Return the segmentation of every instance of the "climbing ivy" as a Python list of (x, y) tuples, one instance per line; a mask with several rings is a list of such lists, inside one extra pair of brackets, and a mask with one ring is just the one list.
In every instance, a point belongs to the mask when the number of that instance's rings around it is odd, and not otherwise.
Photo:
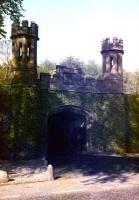
[(0, 114), (1, 129), (0, 136), (1, 138), (0, 143), (0, 156), (2, 157), (17, 158), (22, 158), (33, 157), (40, 153), (39, 151), (38, 153), (38, 147), (40, 147), (41, 137), (38, 132), (39, 130), (39, 123), (40, 125), (39, 118), (40, 120), (38, 104), (39, 106), (39, 93), (38, 88), (34, 87), (24, 86), (26, 85), (15, 86), (17, 85), (11, 86), (6, 86), (6, 85), (0, 88), (0, 96), (2, 97), (1, 101)]
[[(28, 84), (28, 81), (17, 81), (17, 77), (14, 76), (14, 67), (10, 61), (0, 66), (0, 157), (4, 159), (7, 158), (15, 159), (16, 158), (24, 158), (33, 157), (40, 153), (38, 149), (40, 150), (40, 144), (42, 139), (39, 133), (40, 118), (39, 103), (39, 91), (37, 86)], [(24, 77), (20, 72), (21, 78), (26, 79)]]
[[(28, 83), (28, 77), (25, 81), (21, 81), (13, 80), (12, 73), (12, 68), (8, 67), (6, 68), (0, 68), (0, 158), (18, 158), (33, 158), (41, 155), (45, 144), (43, 140), (47, 133), (47, 117), (50, 112), (62, 105), (73, 105), (82, 107), (91, 113), (96, 118), (92, 121), (88, 121), (87, 128), (89, 136), (89, 141), (92, 151), (115, 151), (121, 153), (139, 152), (139, 94), (132, 95), (116, 94), (99, 94), (85, 93), (61, 91), (50, 91), (46, 89), (40, 89), (37, 85)], [(20, 76), (24, 79), (26, 77)]]

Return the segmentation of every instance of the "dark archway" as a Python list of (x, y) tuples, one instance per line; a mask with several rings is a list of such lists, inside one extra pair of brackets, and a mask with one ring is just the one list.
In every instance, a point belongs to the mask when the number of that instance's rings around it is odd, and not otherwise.
[(47, 132), (47, 154), (50, 156), (55, 156), (72, 155), (77, 153), (81, 153), (85, 149), (87, 136), (86, 135), (86, 116), (85, 112), (81, 108), (73, 106), (62, 106), (64, 107), (60, 107), (55, 111), (50, 113), (48, 117), (47, 126), (48, 127)]

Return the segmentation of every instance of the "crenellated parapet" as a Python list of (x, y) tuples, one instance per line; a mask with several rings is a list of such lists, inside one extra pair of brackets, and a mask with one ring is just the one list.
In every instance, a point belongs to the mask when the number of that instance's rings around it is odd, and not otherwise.
[(82, 69), (81, 68), (69, 67), (60, 65), (56, 65), (56, 74), (52, 77), (50, 74), (46, 73), (41, 73), (40, 76), (39, 85), (41, 89), (48, 89), (52, 91), (64, 91), (88, 93), (121, 93), (123, 92), (122, 81), (123, 81), (120, 76), (116, 76), (113, 74), (112, 74), (106, 78), (102, 76), (96, 79), (92, 77), (86, 77), (82, 72), (81, 74)]
[(123, 53), (123, 40), (121, 38), (119, 39), (116, 37), (114, 37), (111, 42), (110, 38), (106, 38), (106, 39), (102, 41), (102, 46), (101, 53), (103, 53), (103, 51), (116, 50), (122, 51)]
[(23, 20), (21, 24), (19, 23), (13, 23), (11, 29), (11, 39), (16, 38), (14, 37), (26, 36), (31, 37), (35, 38), (34, 37), (38, 40), (39, 39), (38, 36), (38, 26), (35, 22), (31, 22), (30, 26), (28, 20)]

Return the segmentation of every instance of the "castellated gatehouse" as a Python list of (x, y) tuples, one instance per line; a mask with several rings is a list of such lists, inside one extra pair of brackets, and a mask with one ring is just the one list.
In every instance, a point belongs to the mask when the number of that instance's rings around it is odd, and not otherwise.
[[(121, 102), (124, 103), (123, 88), (123, 79), (122, 56), (124, 52), (123, 49), (123, 43), (122, 39), (113, 38), (112, 42), (108, 37), (102, 43), (101, 49), (102, 59), (102, 73), (100, 77), (96, 79), (89, 77), (85, 77), (82, 68), (70, 67), (60, 65), (56, 65), (56, 74), (52, 77), (46, 73), (40, 73), (39, 87), (42, 92), (43, 100), (47, 101), (45, 94), (48, 89), (48, 93), (57, 97), (60, 101), (56, 106), (52, 107), (47, 116), (47, 135), (48, 133), (47, 142), (48, 153), (49, 154), (63, 153), (75, 151), (79, 152), (86, 151), (111, 151), (113, 147), (108, 148), (110, 140), (107, 137), (106, 131), (111, 132), (110, 135), (115, 134), (112, 129), (110, 130), (105, 130), (105, 123), (109, 122), (111, 125), (110, 118), (115, 115), (115, 112), (109, 109), (110, 104), (120, 110)], [(105, 109), (107, 109), (113, 114), (108, 116), (107, 120), (103, 119), (101, 123), (98, 120), (98, 115), (105, 115)], [(125, 120), (124, 117), (120, 123)], [(47, 112), (44, 109), (43, 112)], [(124, 113), (124, 110), (120, 111)], [(47, 103), (45, 105), (47, 108)]]
[[(24, 132), (17, 131), (16, 136), (17, 139), (23, 135), (24, 140), (21, 141), (20, 152), (25, 151), (29, 158), (37, 155), (46, 155), (46, 157), (58, 155), (70, 155), (87, 152), (114, 152), (121, 148), (128, 148), (127, 145), (129, 139), (128, 135), (126, 107), (127, 105), (126, 97), (123, 91), (123, 73), (122, 58), (124, 53), (123, 46), (123, 40), (115, 37), (112, 39), (107, 38), (103, 40), (100, 46), (100, 52), (102, 56), (102, 73), (97, 79), (90, 77), (85, 77), (82, 68), (56, 65), (56, 73), (52, 76), (48, 73), (40, 73), (39, 79), (37, 73), (37, 41), (39, 40), (38, 33), (38, 25), (34, 22), (29, 23), (29, 22), (25, 20), (20, 24), (13, 23), (11, 29), (12, 51), (13, 60), (12, 77), (12, 87), (20, 87), (20, 94), (24, 94), (25, 91), (28, 91), (29, 98), (25, 101), (30, 106), (27, 110), (24, 105), (20, 106), (20, 99), (17, 98), (17, 104), (19, 107), (19, 119), (26, 118), (23, 122), (19, 124), (19, 127), (26, 125), (27, 127)], [(36, 123), (33, 114), (35, 108), (39, 117), (38, 121)], [(14, 140), (14, 148), (19, 145)], [(35, 87), (35, 93), (29, 92), (31, 87), (33, 92)], [(24, 115), (20, 112), (24, 109), (26, 111)], [(32, 132), (37, 130), (35, 137), (33, 136), (34, 132)], [(18, 122), (14, 122), (14, 126), (17, 126)], [(28, 128), (28, 123), (30, 127)]]

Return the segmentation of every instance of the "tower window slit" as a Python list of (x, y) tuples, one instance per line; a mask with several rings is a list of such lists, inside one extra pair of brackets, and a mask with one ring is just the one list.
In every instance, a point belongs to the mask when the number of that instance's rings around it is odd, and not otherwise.
[(23, 59), (22, 58), (23, 52), (22, 47), (22, 43), (20, 43), (19, 48), (19, 60)]
[(110, 72), (112, 70), (113, 66), (114, 62), (113, 64), (113, 57), (110, 57)]
[(30, 59), (30, 45), (28, 45), (27, 48), (27, 57), (29, 61)]

